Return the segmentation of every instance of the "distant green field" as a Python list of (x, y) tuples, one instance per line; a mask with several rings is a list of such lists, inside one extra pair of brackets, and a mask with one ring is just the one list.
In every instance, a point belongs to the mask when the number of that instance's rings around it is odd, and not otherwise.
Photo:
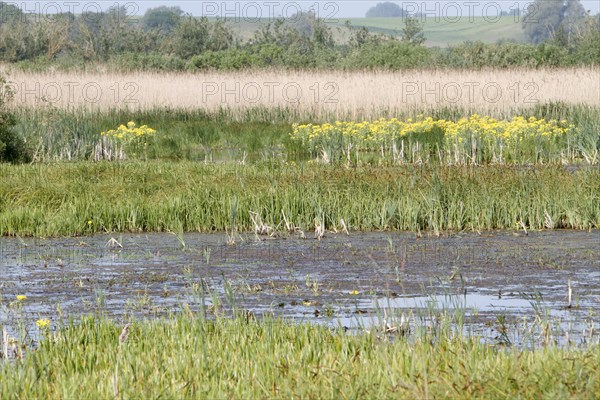
[[(425, 34), (428, 46), (436, 46), (443, 47), (468, 41), (480, 40), (486, 43), (493, 43), (501, 39), (507, 39), (522, 42), (526, 40), (520, 23), (516, 22), (512, 16), (503, 16), (495, 23), (487, 21), (481, 17), (473, 18), (472, 22), (466, 17), (454, 22), (443, 19), (427, 18), (425, 24)], [(349, 20), (354, 27), (366, 27), (372, 32), (400, 36), (404, 25), (404, 20), (400, 18), (354, 18)], [(239, 22), (229, 21), (230, 25), (237, 34), (245, 40), (250, 39), (259, 27), (267, 23), (266, 19), (260, 22), (253, 22), (241, 20)], [(337, 41), (346, 41), (349, 32), (345, 26), (347, 19), (341, 19), (329, 22)]]
[[(453, 22), (443, 19), (427, 18), (424, 27), (428, 46), (438, 46), (442, 47), (467, 41), (480, 40), (484, 42), (493, 43), (500, 39), (508, 39), (516, 41), (525, 41), (525, 37), (520, 23), (515, 21), (514, 17), (510, 16), (503, 16), (495, 23), (487, 21), (481, 17), (473, 18), (472, 22), (466, 17), (462, 18), (458, 21)], [(349, 20), (353, 26), (367, 27), (371, 31), (394, 35), (400, 35), (404, 26), (404, 20), (401, 18), (358, 18)], [(338, 24), (343, 25), (341, 20)]]

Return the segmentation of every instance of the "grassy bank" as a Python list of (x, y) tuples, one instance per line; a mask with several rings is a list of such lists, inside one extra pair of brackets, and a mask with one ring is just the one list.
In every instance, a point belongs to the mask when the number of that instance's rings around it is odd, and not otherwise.
[(391, 341), (384, 333), (363, 333), (354, 335), (318, 326), (269, 320), (220, 319), (210, 322), (192, 316), (165, 321), (156, 321), (132, 324), (127, 339), (120, 341), (121, 327), (105, 320), (84, 319), (82, 323), (54, 333), (47, 331), (39, 349), (31, 352), (22, 360), (15, 363), (0, 363), (0, 393), (7, 398), (133, 398), (141, 397), (192, 398), (487, 398), (595, 398), (600, 396), (600, 381), (594, 377), (600, 375), (600, 353), (594, 345), (584, 350), (549, 347), (532, 350), (507, 349), (484, 344), (476, 337), (463, 337), (452, 334), (449, 328), (432, 333), (423, 332), (410, 339), (399, 337)]
[(249, 165), (228, 164), (206, 165), (200, 162), (138, 162), (63, 163), (13, 166), (0, 165), (0, 234), (48, 236), (89, 234), (98, 232), (201, 231), (250, 230), (254, 228), (250, 212), (256, 212), (265, 224), (276, 230), (286, 230), (286, 224), (311, 232), (323, 219), (327, 229), (341, 229), (341, 219), (352, 230), (398, 230), (419, 231), (517, 229), (521, 226), (534, 229), (555, 228), (591, 229), (600, 227), (600, 170), (596, 168), (572, 171), (559, 166), (528, 168), (500, 166), (465, 167), (431, 167), (423, 166), (346, 168), (316, 164), (286, 164), (280, 161)]

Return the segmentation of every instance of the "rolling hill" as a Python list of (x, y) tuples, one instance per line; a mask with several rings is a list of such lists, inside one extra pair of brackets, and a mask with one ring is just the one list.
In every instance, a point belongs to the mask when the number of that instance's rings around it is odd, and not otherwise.
[[(426, 19), (424, 29), (427, 40), (426, 45), (432, 47), (436, 46), (443, 47), (468, 41), (480, 40), (486, 43), (493, 43), (499, 40), (504, 39), (520, 42), (526, 41), (520, 23), (515, 23), (514, 16), (504, 16), (494, 23), (487, 21), (481, 17), (475, 17), (471, 23), (466, 17), (456, 22), (452, 22), (442, 19), (437, 21), (433, 18)], [(366, 27), (372, 32), (400, 36), (404, 25), (404, 20), (400, 18), (354, 18), (349, 20), (354, 27)], [(232, 20), (227, 22), (241, 39), (246, 40), (251, 38), (256, 30), (270, 21), (266, 19), (259, 21), (246, 21), (242, 19), (237, 22)], [(347, 40), (349, 33), (346, 25), (346, 19), (326, 21), (332, 29), (336, 41), (343, 41)]]

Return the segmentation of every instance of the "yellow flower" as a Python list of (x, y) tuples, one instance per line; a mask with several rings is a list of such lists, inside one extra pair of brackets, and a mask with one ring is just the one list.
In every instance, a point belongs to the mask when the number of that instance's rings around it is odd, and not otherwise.
[(46, 329), (50, 324), (50, 320), (46, 319), (38, 319), (36, 322), (37, 327), (41, 329)]
[(94, 222), (92, 220), (88, 220), (87, 223), (89, 225), (90, 225)]
[[(336, 121), (332, 123), (300, 125), (293, 125), (293, 132), (290, 136), (295, 140), (299, 140), (317, 150), (329, 147), (345, 149), (349, 157), (351, 147), (360, 148), (368, 150), (381, 150), (382, 156), (386, 148), (393, 144), (395, 148), (398, 139), (408, 135), (419, 134), (427, 134), (434, 129), (439, 129), (445, 137), (446, 143), (453, 142), (456, 146), (476, 140), (501, 146), (508, 146), (518, 142), (540, 137), (551, 138), (566, 134), (575, 128), (571, 125), (567, 125), (567, 120), (547, 120), (530, 117), (515, 116), (510, 120), (500, 120), (490, 117), (473, 114), (467, 118), (461, 118), (456, 122), (449, 120), (436, 120), (431, 117), (425, 117), (421, 114), (415, 118), (402, 122), (395, 118), (389, 120), (382, 118), (373, 121), (351, 122)], [(140, 136), (152, 134), (152, 129), (142, 126), (144, 133), (135, 133)]]
[(23, 301), (28, 298), (27, 297), (26, 295), (16, 295), (16, 299), (19, 301)]
[(359, 293), (359, 291), (357, 290), (353, 290), (348, 293), (351, 295), (358, 295)]

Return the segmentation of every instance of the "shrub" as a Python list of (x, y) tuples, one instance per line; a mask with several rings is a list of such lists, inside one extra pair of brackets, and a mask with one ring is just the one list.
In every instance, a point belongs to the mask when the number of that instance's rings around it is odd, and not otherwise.
[(206, 51), (201, 54), (192, 57), (189, 63), (189, 69), (211, 70), (213, 69), (228, 70), (239, 70), (249, 68), (256, 65), (255, 57), (248, 51), (241, 49), (231, 49), (216, 51)]
[(14, 163), (27, 162), (32, 158), (27, 150), (25, 141), (12, 129), (16, 124), (16, 119), (13, 114), (6, 107), (7, 103), (12, 99), (13, 95), (12, 91), (5, 78), (0, 75), (0, 162), (9, 162)]
[(440, 53), (437, 62), (440, 66), (452, 68), (470, 68), (468, 69), (526, 67), (530, 68), (549, 67), (557, 67), (569, 65), (568, 53), (566, 49), (550, 44), (533, 45), (507, 42), (494, 44), (486, 44), (479, 41), (474, 42), (466, 42), (458, 45), (452, 46), (447, 50)]
[(112, 57), (113, 64), (116, 66), (117, 70), (124, 71), (183, 71), (185, 68), (185, 61), (174, 55), (167, 55), (156, 52), (151, 52), (149, 53), (126, 53)]
[(355, 68), (366, 69), (385, 69), (396, 70), (423, 67), (427, 65), (429, 57), (428, 49), (420, 46), (416, 46), (411, 44), (394, 40), (375, 42), (357, 49), (350, 54), (346, 59), (346, 67), (351, 69)]

